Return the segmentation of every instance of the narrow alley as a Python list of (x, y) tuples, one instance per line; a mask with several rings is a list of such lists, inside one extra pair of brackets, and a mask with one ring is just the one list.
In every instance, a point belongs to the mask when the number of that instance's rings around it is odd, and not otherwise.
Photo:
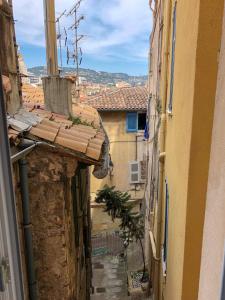
[(118, 300), (123, 299), (125, 300), (130, 299), (128, 296), (127, 278), (126, 265), (125, 259), (119, 256), (107, 255), (100, 255), (92, 259), (93, 265), (92, 263), (93, 269), (93, 277), (92, 281), (93, 287), (93, 293), (91, 297), (92, 300), (112, 300), (110, 299)]
[(0, 300), (225, 300), (225, 133), (225, 0), (42, 0), (0, 0)]

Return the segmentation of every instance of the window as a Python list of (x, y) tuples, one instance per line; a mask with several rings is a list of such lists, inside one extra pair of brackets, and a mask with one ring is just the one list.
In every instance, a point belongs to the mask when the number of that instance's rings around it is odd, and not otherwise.
[(146, 113), (138, 113), (138, 130), (145, 130), (146, 124)]
[(137, 113), (135, 112), (130, 112), (128, 113), (127, 114), (127, 132), (136, 132), (137, 130)]
[(137, 132), (139, 130), (145, 130), (146, 124), (146, 113), (129, 112), (127, 113), (126, 122), (127, 132)]
[(170, 88), (169, 103), (168, 108), (169, 112), (172, 112), (173, 101), (173, 97), (174, 79), (174, 73), (175, 57), (175, 53), (176, 35), (176, 17), (177, 3), (175, 3), (173, 14), (173, 23), (172, 40), (172, 45), (171, 60), (171, 64), (170, 81)]
[(165, 218), (164, 235), (163, 252), (163, 273), (165, 277), (166, 275), (167, 263), (168, 245), (168, 213), (169, 207), (168, 209), (169, 203), (169, 198), (168, 185), (166, 182), (166, 191), (165, 202), (166, 200), (165, 207)]
[(139, 183), (139, 184), (147, 182), (146, 181), (147, 166), (146, 161), (131, 161), (133, 162), (129, 162), (129, 175), (130, 179), (129, 180), (130, 184), (134, 184)]

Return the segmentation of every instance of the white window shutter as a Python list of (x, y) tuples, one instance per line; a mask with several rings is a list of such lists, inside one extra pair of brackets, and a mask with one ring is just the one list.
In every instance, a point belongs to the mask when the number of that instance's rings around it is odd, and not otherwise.
[(140, 165), (138, 161), (133, 161), (129, 163), (129, 170), (130, 170), (129, 174), (130, 180), (130, 184), (132, 184), (139, 183), (140, 181)]

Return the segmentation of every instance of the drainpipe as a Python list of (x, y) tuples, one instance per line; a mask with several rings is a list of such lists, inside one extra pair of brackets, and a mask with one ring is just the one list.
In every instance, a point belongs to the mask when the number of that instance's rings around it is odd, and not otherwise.
[(32, 235), (31, 226), (30, 214), (29, 203), (29, 191), (28, 186), (27, 163), (27, 159), (23, 158), (19, 160), (19, 172), (20, 178), (21, 196), (22, 202), (23, 220), (23, 224), (25, 244), (26, 262), (28, 279), (29, 297), (30, 300), (36, 300), (37, 298), (37, 284), (35, 274), (34, 264), (33, 249)]
[(155, 261), (155, 273), (156, 289), (155, 293), (156, 297), (154, 298), (159, 299), (161, 299), (161, 270), (162, 262), (161, 257), (162, 257), (161, 253), (162, 247), (162, 239), (163, 229), (162, 225), (163, 221), (162, 219), (163, 213), (163, 198), (164, 176), (164, 169), (165, 157), (166, 155), (164, 151), (165, 149), (165, 143), (166, 121), (166, 116), (164, 112), (161, 116), (160, 140), (160, 145), (159, 166), (159, 191), (158, 198), (159, 196), (158, 206), (157, 227), (156, 248), (156, 257), (160, 259)]
[[(161, 258), (163, 228), (162, 226), (163, 222), (162, 216), (163, 218), (164, 201), (163, 197), (164, 177), (165, 159), (166, 155), (165, 150), (166, 128), (166, 115), (167, 93), (167, 82), (168, 78), (167, 74), (168, 66), (169, 41), (170, 37), (170, 5), (167, 1), (167, 5), (165, 13), (167, 18), (167, 24), (165, 24), (167, 29), (166, 32), (164, 29), (165, 39), (165, 43), (163, 57), (164, 55), (164, 70), (162, 79), (163, 81), (162, 92), (161, 90), (162, 96), (162, 104), (161, 123), (159, 145), (159, 149), (160, 153), (159, 158), (159, 188), (158, 215), (157, 227), (156, 250), (156, 256)], [(156, 279), (157, 283), (156, 292), (156, 299), (161, 299), (162, 297), (161, 273), (162, 260), (156, 262)]]

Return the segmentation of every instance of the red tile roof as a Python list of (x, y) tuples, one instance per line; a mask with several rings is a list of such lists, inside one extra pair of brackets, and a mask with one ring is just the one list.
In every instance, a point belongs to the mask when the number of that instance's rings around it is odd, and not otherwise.
[(90, 97), (86, 99), (85, 103), (93, 107), (99, 111), (110, 111), (114, 110), (125, 111), (130, 111), (145, 110), (147, 109), (148, 93), (146, 87), (130, 87), (126, 88), (123, 88), (115, 90), (110, 92), (111, 91), (104, 92), (96, 96)]
[[(92, 121), (88, 126), (88, 123), (83, 124), (77, 121), (76, 116), (74, 120), (70, 120), (65, 116), (52, 113), (43, 109), (35, 107), (29, 111), (24, 109), (19, 110), (13, 117), (8, 117), (8, 135), (10, 141), (16, 143), (19, 136), (22, 136), (30, 138), (34, 140), (43, 140), (57, 147), (58, 146), (73, 152), (73, 154), (80, 154), (84, 159), (98, 161), (101, 157), (103, 144), (106, 138), (106, 136), (101, 125), (97, 111), (95, 109), (91, 108), (85, 112), (88, 115), (83, 118), (87, 121)], [(80, 107), (79, 121), (81, 118), (84, 107)], [(79, 106), (75, 109), (79, 112)]]
[[(23, 102), (24, 105), (27, 109), (32, 110), (35, 108), (40, 108), (44, 109), (44, 95), (43, 88), (41, 87), (37, 87), (30, 84), (23, 84), (22, 88)], [(99, 127), (99, 123), (100, 121), (98, 113), (94, 108), (82, 103), (77, 104), (73, 103), (72, 110), (73, 108), (74, 117), (80, 118), (81, 121), (92, 125), (95, 127)], [(43, 113), (46, 114), (46, 111), (43, 110)]]
[(40, 105), (40, 106), (44, 105), (44, 95), (43, 90), (41, 87), (37, 87), (30, 84), (23, 84), (22, 86), (22, 90), (23, 102), (25, 106), (30, 107), (28, 106)]

